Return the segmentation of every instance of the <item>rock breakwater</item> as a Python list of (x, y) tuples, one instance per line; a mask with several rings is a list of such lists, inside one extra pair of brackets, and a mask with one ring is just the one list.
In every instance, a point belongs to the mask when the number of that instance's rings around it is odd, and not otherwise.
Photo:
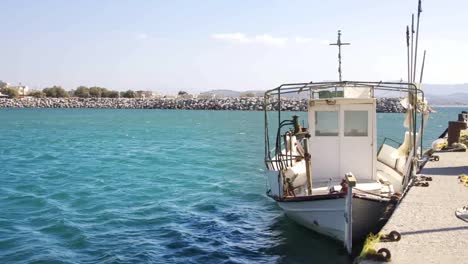
[[(180, 98), (176, 99), (156, 98), (60, 98), (32, 98), (10, 99), (0, 98), (0, 108), (96, 108), (119, 109), (174, 109), (197, 110), (228, 110), (259, 111), (263, 110), (263, 98), (259, 97), (251, 98), (232, 98), (210, 99), (184, 99)], [(400, 113), (405, 111), (399, 102), (400, 98), (377, 98), (377, 112), (387, 112)], [(292, 99), (286, 98), (281, 100), (281, 109), (284, 111), (307, 111), (307, 99)], [(268, 110), (276, 110), (278, 107), (278, 101), (274, 101), (268, 106)]]

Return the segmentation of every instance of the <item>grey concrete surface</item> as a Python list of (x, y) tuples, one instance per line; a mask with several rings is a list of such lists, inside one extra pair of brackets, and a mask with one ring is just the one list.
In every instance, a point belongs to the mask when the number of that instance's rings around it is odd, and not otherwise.
[[(401, 240), (397, 242), (381, 242), (376, 245), (375, 249), (384, 248), (391, 250), (391, 263), (468, 263), (468, 223), (455, 216), (455, 209), (468, 205), (468, 188), (459, 183), (458, 176), (463, 173), (468, 175), (468, 152), (456, 152), (454, 153), (437, 153), (440, 157), (440, 161), (428, 162), (420, 174), (424, 176), (431, 176), (434, 180), (429, 182), (429, 187), (413, 186), (406, 195), (382, 230), (383, 233), (388, 233), (393, 230), (400, 232)], [(372, 263), (364, 261), (363, 263)]]

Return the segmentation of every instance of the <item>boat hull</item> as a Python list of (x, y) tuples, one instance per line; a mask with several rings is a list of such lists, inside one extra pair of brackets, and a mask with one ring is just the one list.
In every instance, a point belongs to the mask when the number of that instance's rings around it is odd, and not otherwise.
[[(315, 200), (285, 201), (278, 201), (278, 204), (289, 218), (301, 225), (317, 232), (340, 241), (344, 241), (345, 228), (346, 224), (344, 215), (345, 213), (345, 197)], [(386, 201), (368, 199), (355, 197), (352, 202), (353, 210), (353, 241), (362, 241), (371, 232), (376, 233), (382, 226), (384, 221), (382, 218), (388, 205)]]

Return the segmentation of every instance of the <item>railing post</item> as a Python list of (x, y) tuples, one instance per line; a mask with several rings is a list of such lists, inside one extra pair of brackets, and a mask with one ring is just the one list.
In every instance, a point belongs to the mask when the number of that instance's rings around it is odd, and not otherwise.
[(345, 212), (344, 216), (345, 220), (345, 237), (344, 241), (348, 254), (351, 254), (352, 248), (352, 199), (353, 195), (352, 194), (352, 190), (356, 185), (356, 179), (352, 173), (350, 172), (349, 172), (345, 174), (345, 179), (348, 187), (345, 205)]
[(304, 144), (304, 154), (306, 170), (307, 183), (307, 187), (308, 195), (312, 195), (312, 178), (310, 169), (311, 163), (311, 155), (309, 152), (309, 142), (308, 138), (306, 138), (303, 140)]

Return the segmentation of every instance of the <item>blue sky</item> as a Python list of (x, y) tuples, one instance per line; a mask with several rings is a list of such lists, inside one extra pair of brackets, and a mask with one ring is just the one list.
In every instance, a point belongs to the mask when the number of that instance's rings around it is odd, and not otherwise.
[[(0, 8), (3, 18), (0, 27), (1, 38), (0, 45), (0, 79), (13, 83), (21, 82), (35, 89), (57, 84), (69, 89), (82, 85), (96, 85), (118, 90), (131, 89), (154, 90), (169, 93), (183, 89), (195, 92), (213, 89), (231, 89), (235, 90), (266, 89), (288, 82), (316, 81), (337, 79), (337, 56), (335, 47), (330, 47), (327, 43), (336, 41), (336, 30), (343, 30), (343, 40), (353, 44), (343, 48), (343, 77), (348, 80), (398, 80), (406, 77), (405, 27), (410, 21), (411, 12), (416, 12), (417, 1), (390, 0), (318, 1), (176, 1), (132, 1), (106, 0), (96, 1), (0, 0)], [(468, 9), (468, 2), (425, 0), (423, 4), (419, 59), (424, 48), (428, 52), (424, 77), (426, 83), (468, 83), (468, 20), (464, 17)]]

